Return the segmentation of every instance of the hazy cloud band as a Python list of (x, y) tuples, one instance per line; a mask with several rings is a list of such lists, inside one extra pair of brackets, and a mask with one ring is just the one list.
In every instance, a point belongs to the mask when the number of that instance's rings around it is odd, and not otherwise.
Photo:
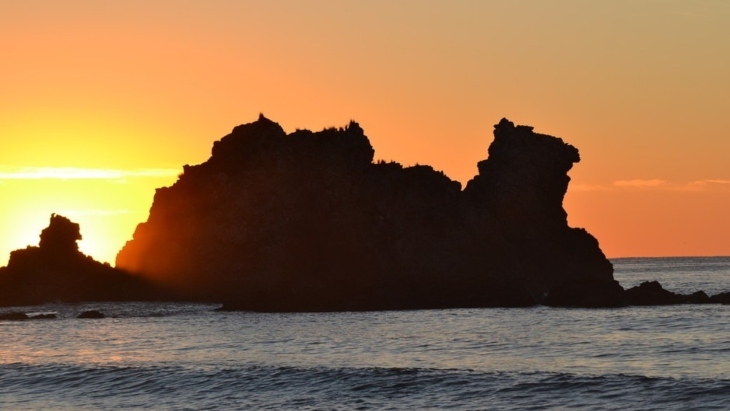
[(720, 179), (711, 179), (699, 180), (683, 183), (670, 182), (666, 180), (658, 179), (635, 179), (633, 180), (618, 180), (613, 182), (609, 185), (603, 184), (571, 184), (568, 190), (577, 192), (598, 191), (639, 190), (687, 191), (709, 191), (718, 190), (725, 191), (730, 185), (730, 180)]
[(77, 168), (67, 167), (24, 167), (20, 168), (6, 167), (0, 167), (0, 180), (48, 179), (59, 179), (63, 180), (78, 179), (109, 179), (113, 180), (131, 178), (168, 177), (175, 176), (182, 171), (178, 169), (164, 169), (160, 168), (148, 169), (130, 169), (132, 170), (112, 169)]

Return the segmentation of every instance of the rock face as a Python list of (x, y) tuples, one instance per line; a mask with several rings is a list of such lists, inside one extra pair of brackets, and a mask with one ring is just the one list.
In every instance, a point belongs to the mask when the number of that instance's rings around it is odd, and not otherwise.
[(373, 162), (374, 151), (360, 126), (352, 121), (347, 127), (316, 132), (300, 130), (287, 134), (278, 124), (261, 116), (256, 122), (239, 126), (215, 144), (209, 161), (185, 168), (175, 185), (157, 190), (148, 220), (137, 227), (133, 237), (117, 255), (117, 267), (160, 281), (191, 297), (227, 302), (228, 308), (275, 311), (370, 310), (457, 307), (522, 306), (542, 302), (547, 292), (557, 284), (613, 284), (612, 266), (601, 251), (595, 238), (583, 229), (569, 228), (562, 203), (569, 181), (567, 173), (579, 159), (578, 150), (555, 137), (534, 133), (531, 127), (517, 126), (505, 119), (496, 125), (488, 159), (478, 163), (479, 174), (462, 190), (460, 184), (428, 166), (404, 167), (397, 163)]
[(547, 306), (566, 307), (599, 308), (625, 306), (627, 302), (624, 289), (617, 281), (613, 280), (588, 278), (584, 279), (569, 279), (552, 287), (543, 302)]
[(10, 256), (8, 266), (0, 268), (0, 306), (34, 305), (54, 301), (74, 302), (83, 301), (122, 301), (148, 299), (163, 299), (164, 295), (142, 279), (134, 277), (123, 271), (98, 262), (80, 252), (76, 241), (81, 239), (79, 225), (62, 216), (53, 214), (50, 219), (50, 225), (41, 232), (39, 246), (13, 251)]

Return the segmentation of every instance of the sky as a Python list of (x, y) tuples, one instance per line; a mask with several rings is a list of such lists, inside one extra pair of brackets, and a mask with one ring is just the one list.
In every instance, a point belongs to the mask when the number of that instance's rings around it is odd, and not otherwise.
[(185, 164), (199, 164), (209, 157), (212, 144), (239, 124), (255, 121), (260, 112), (289, 130), (347, 125), (354, 118), (370, 138), (377, 159), (430, 165), (464, 184), (476, 173), (476, 163), (486, 157), (494, 125), (503, 117), (562, 138), (580, 149), (582, 161), (569, 172), (572, 179), (564, 204), (571, 226), (584, 227), (596, 237), (607, 257), (730, 255), (730, 23), (730, 2), (723, 0), (615, 0), (603, 2), (576, 0), (497, 0), (467, 1), (398, 0), (160, 1), (0, 0), (0, 265), (4, 265), (11, 250), (35, 245), (52, 212), (62, 214), (81, 224), (81, 250), (112, 265), (116, 254), (148, 214), (156, 188), (173, 184)]

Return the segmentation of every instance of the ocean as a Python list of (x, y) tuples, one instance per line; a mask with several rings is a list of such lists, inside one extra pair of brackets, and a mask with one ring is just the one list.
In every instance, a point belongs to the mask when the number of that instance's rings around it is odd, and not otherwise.
[[(730, 410), (730, 305), (690, 305), (604, 309), (567, 309), (542, 307), (501, 309), (462, 309), (380, 312), (282, 314), (214, 311), (217, 305), (176, 303), (92, 303), (86, 304), (56, 304), (21, 308), (28, 313), (57, 313), (58, 320), (0, 321), (0, 410)], [(613, 260), (616, 278), (626, 288), (643, 281), (658, 280), (669, 291), (688, 293), (702, 289), (710, 295), (730, 290), (730, 257), (708, 258), (634, 258)], [(76, 314), (93, 308), (106, 314), (108, 318), (93, 320), (75, 319)]]

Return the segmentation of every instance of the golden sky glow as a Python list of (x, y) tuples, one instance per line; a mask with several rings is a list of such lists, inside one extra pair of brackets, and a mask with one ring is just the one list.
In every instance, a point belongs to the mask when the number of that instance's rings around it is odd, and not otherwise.
[(585, 227), (594, 234), (609, 257), (668, 255), (730, 255), (730, 161), (730, 2), (723, 0), (613, 0), (355, 1), (340, 0), (278, 1), (31, 1), (0, 1), (0, 266), (11, 250), (35, 243), (53, 211), (82, 224), (82, 249), (102, 261), (111, 261), (138, 223), (145, 220), (156, 187), (172, 184), (184, 164), (200, 163), (208, 157), (212, 143), (238, 124), (253, 121), (261, 111), (287, 129), (341, 126), (354, 118), (364, 127), (380, 159), (429, 164), (464, 183), (476, 172), (476, 162), (486, 157), (492, 126), (502, 117), (563, 138), (580, 149), (582, 160), (571, 172), (572, 182), (565, 203), (571, 225)]

